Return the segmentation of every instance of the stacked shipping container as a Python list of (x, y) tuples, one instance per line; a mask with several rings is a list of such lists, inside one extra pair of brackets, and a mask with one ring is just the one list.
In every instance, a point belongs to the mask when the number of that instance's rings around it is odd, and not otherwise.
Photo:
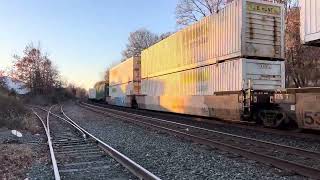
[(140, 81), (141, 77), (140, 66), (140, 57), (133, 57), (128, 59), (114, 67), (110, 69), (109, 74), (109, 89), (110, 99), (108, 100), (110, 104), (120, 105), (125, 106), (130, 106), (130, 99), (128, 99), (128, 96), (131, 96), (140, 94)]
[(214, 95), (215, 92), (232, 91), (240, 91), (248, 88), (248, 79), (252, 80), (250, 86), (254, 89), (264, 90), (279, 89), (285, 88), (284, 76), (285, 69), (283, 61), (277, 61), (255, 60), (241, 58), (239, 59), (201, 67), (163, 75), (142, 80), (142, 85), (141, 93), (150, 96), (176, 96), (199, 95)]
[(284, 88), (284, 76), (285, 70), (283, 61), (284, 57), (284, 9), (282, 5), (258, 0), (234, 0), (218, 13), (208, 17), (176, 33), (143, 51), (141, 55), (141, 95), (137, 98), (139, 107), (149, 109), (215, 117), (232, 120), (239, 120), (245, 105), (242, 100), (242, 91), (249, 87), (258, 90), (272, 90)]
[(142, 78), (151, 77), (197, 67), (216, 63), (230, 59), (242, 57), (255, 57), (273, 59), (284, 59), (284, 32), (283, 5), (251, 0), (234, 0), (218, 13), (205, 18), (199, 22), (192, 25), (172, 35), (166, 39), (150, 47), (142, 52)]
[[(258, 90), (272, 90), (284, 88), (284, 10), (282, 5), (258, 0), (234, 0), (218, 13), (208, 17), (174, 34), (143, 51), (141, 55), (141, 78), (140, 73), (140, 59), (129, 59), (110, 70), (110, 103), (123, 106), (130, 106), (134, 99), (141, 108), (216, 117), (235, 120), (239, 120), (244, 107), (243, 90), (249, 87)], [(140, 79), (141, 81), (141, 93), (140, 90)]]

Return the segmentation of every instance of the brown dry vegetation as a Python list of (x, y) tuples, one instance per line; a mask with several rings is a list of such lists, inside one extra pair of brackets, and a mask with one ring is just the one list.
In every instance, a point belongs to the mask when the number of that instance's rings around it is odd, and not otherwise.
[(56, 88), (61, 87), (61, 83), (59, 73), (57, 69), (49, 58), (46, 53), (42, 51), (40, 45), (36, 47), (31, 43), (26, 46), (22, 56), (14, 55), (15, 60), (14, 65), (12, 71), (12, 76), (17, 79), (25, 83), (27, 88), (31, 90), (31, 94), (37, 95), (39, 94), (43, 95), (47, 95), (51, 93)]
[(23, 128), (23, 123), (25, 120), (25, 115), (27, 114), (27, 110), (25, 108), (16, 98), (12, 96), (8, 96), (5, 91), (0, 91), (0, 127), (4, 127), (3, 126), (10, 128), (10, 129), (15, 128), (19, 129)]
[(25, 177), (25, 171), (29, 168), (33, 161), (33, 160), (36, 155), (30, 147), (29, 145), (17, 144), (1, 144), (0, 147), (1, 156), (0, 157), (0, 179), (24, 179)]
[(24, 105), (17, 97), (13, 96), (9, 96), (10, 92), (9, 92), (2, 87), (0, 85), (0, 127), (6, 127), (10, 129), (22, 129), (30, 131), (32, 133), (36, 133), (40, 131), (41, 131), (41, 129), (39, 125), (39, 123), (32, 115), (30, 111), (26, 109)]

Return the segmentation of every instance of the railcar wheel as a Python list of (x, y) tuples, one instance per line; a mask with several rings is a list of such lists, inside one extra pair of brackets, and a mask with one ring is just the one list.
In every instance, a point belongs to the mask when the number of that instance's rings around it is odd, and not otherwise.
[(263, 110), (258, 113), (259, 118), (262, 120), (264, 126), (274, 128), (279, 128), (284, 125), (288, 123), (287, 117), (285, 113), (277, 111), (271, 110)]

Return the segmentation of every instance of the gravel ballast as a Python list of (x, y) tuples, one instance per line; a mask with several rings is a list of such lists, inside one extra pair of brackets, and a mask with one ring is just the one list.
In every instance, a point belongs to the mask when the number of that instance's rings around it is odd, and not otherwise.
[[(198, 126), (218, 131), (237, 135), (267, 141), (289, 146), (295, 147), (312, 151), (320, 152), (320, 135), (318, 139), (317, 137), (309, 138), (307, 134), (306, 137), (297, 137), (290, 135), (279, 134), (270, 132), (262, 132), (257, 129), (247, 128), (246, 126), (240, 127), (233, 124), (227, 123), (221, 121), (205, 119), (213, 122), (214, 124), (202, 122), (201, 118), (196, 118), (188, 116), (178, 115), (180, 114), (174, 114), (162, 112), (157, 112), (139, 109), (139, 110), (128, 108), (114, 106), (108, 105), (103, 105), (103, 106), (112, 108), (112, 109), (125, 111), (150, 117), (153, 117), (167, 120), (172, 121), (184, 123), (192, 125), (196, 124)], [(289, 132), (288, 130), (282, 130), (284, 133), (285, 131)]]
[(82, 108), (73, 104), (64, 105), (65, 112), (74, 120), (90, 132), (144, 167), (158, 176), (163, 179), (304, 179), (304, 177), (300, 176), (250, 160), (228, 153), (217, 150), (213, 150), (205, 146), (186, 141), (171, 135), (154, 130), (124, 122)]
[(85, 140), (81, 135), (82, 134), (75, 133), (75, 129), (65, 122), (60, 119), (51, 116), (50, 121), (50, 129), (55, 156), (57, 161), (60, 174), (62, 179), (89, 179), (93, 180), (108, 179), (137, 179), (135, 176), (115, 160), (104, 152), (96, 143), (89, 138)]
[(0, 155), (1, 153), (0, 162), (1, 162), (0, 169), (0, 179), (48, 179), (53, 179), (53, 173), (51, 169), (51, 165), (48, 159), (47, 147), (46, 140), (46, 136), (39, 132), (41, 134), (33, 134), (25, 130), (21, 131), (23, 137), (18, 137), (12, 134), (10, 129), (2, 128), (0, 130)]

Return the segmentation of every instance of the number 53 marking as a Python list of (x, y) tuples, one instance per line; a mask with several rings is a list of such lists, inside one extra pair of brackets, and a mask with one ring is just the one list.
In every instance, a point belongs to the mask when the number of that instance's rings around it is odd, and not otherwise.
[(309, 125), (313, 125), (314, 124), (320, 125), (320, 112), (305, 112), (304, 115), (304, 122)]

